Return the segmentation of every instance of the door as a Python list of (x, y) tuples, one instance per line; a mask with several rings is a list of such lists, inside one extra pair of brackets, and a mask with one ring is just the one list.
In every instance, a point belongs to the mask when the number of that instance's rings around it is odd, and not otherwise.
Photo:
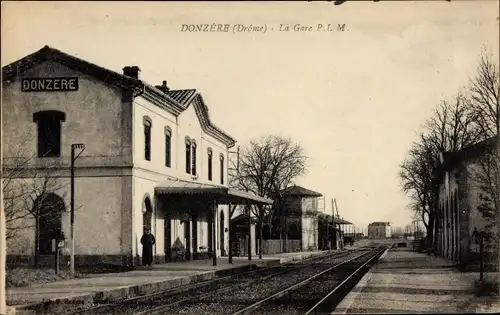
[(221, 256), (225, 256), (225, 245), (224, 240), (225, 242), (225, 234), (224, 217), (224, 213), (222, 210), (220, 213), (220, 222), (219, 226), (220, 232), (219, 230), (220, 242)]

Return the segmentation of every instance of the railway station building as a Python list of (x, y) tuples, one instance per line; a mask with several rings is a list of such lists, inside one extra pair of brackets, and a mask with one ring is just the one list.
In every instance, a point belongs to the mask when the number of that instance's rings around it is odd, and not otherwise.
[(207, 105), (201, 94), (194, 89), (173, 90), (169, 88), (166, 81), (156, 85), (150, 85), (140, 79), (139, 66), (125, 66), (121, 74), (50, 47), (45, 47), (2, 68), (2, 92), (4, 177), (6, 210), (15, 216), (8, 223), (12, 234), (8, 241), (7, 259), (18, 263), (34, 259), (52, 259), (54, 250), (51, 242), (57, 234), (70, 247), (71, 171), (71, 148), (75, 143), (74, 176), (74, 227), (75, 259), (78, 264), (106, 263), (128, 265), (138, 264), (142, 251), (140, 240), (145, 230), (150, 230), (155, 237), (154, 255), (156, 262), (220, 255), (229, 250), (229, 225), (228, 204), (269, 204), (273, 201), (228, 188), (228, 152), (236, 143), (235, 139), (212, 122)]
[(436, 179), (439, 183), (439, 206), (436, 218), (437, 230), (437, 250), (443, 256), (465, 266), (478, 264), (480, 252), (480, 237), (484, 235), (483, 241), (484, 247), (484, 260), (489, 261), (495, 261), (498, 246), (493, 239), (494, 234), (499, 232), (495, 220), (495, 206), (492, 196), (496, 192), (498, 199), (498, 191), (494, 182), (494, 170), (496, 166), (491, 163), (498, 163), (498, 154), (496, 160), (494, 156), (495, 152), (496, 137), (494, 137), (454, 152), (445, 152), (441, 154)]

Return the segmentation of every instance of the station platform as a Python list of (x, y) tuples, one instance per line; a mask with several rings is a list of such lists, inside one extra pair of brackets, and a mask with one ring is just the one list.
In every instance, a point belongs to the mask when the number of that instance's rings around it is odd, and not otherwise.
[(212, 259), (158, 264), (148, 267), (140, 267), (136, 270), (122, 273), (100, 274), (94, 274), (87, 277), (42, 284), (35, 284), (24, 287), (7, 288), (7, 303), (12, 313), (15, 309), (17, 314), (25, 313), (34, 308), (49, 308), (49, 313), (59, 311), (71, 304), (90, 305), (97, 303), (109, 302), (140, 294), (145, 294), (189, 284), (212, 279), (217, 277), (240, 273), (259, 267), (268, 267), (290, 262), (302, 260), (313, 257), (320, 257), (337, 251), (316, 251), (314, 252), (305, 252), (287, 253), (275, 255), (264, 255), (261, 260), (254, 256), (249, 261), (247, 257), (233, 257), (233, 263), (229, 265), (227, 257), (217, 258), (217, 266), (213, 266)]
[[(357, 314), (408, 313), (414, 314), (423, 313), (487, 313), (500, 312), (500, 305), (497, 298), (479, 298), (474, 295), (474, 283), (480, 276), (476, 273), (462, 273), (455, 269), (452, 263), (440, 257), (414, 252), (407, 248), (391, 248), (382, 255), (377, 264), (370, 269), (351, 292), (337, 306), (332, 314), (348, 314), (353, 313)], [(493, 277), (493, 274), (486, 274), (486, 277)]]

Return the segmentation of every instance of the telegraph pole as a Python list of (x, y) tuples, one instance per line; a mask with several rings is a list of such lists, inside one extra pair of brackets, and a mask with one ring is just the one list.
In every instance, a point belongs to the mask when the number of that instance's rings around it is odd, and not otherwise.
[[(75, 162), (81, 154), (85, 149), (85, 145), (80, 143), (78, 144), (71, 144), (71, 159), (70, 163), (71, 181), (71, 193), (70, 210), (71, 208), (70, 225), (70, 275), (74, 277), (75, 271), (75, 249), (74, 230), (75, 208), (75, 202), (74, 198), (75, 194), (75, 176), (74, 171), (75, 173), (74, 166)], [(75, 157), (75, 150), (80, 148), (80, 152)]]
[[(498, 192), (500, 189), (500, 104), (497, 97), (496, 115), (497, 123), (496, 135), (497, 139), (496, 148), (496, 161), (497, 165), (496, 169), (499, 170), (496, 175), (496, 187), (497, 199), (496, 206), (497, 228), (497, 238), (500, 238), (500, 193)], [(498, 258), (497, 259), (500, 264), (500, 239), (497, 243)], [(497, 283), (500, 283), (500, 272), (497, 272)]]

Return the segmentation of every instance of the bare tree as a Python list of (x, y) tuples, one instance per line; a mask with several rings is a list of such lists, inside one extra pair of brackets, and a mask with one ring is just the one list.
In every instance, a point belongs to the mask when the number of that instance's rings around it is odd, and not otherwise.
[(474, 114), (474, 122), (485, 140), (498, 134), (500, 126), (499, 106), (500, 84), (499, 85), (500, 77), (498, 67), (496, 64), (491, 61), (491, 57), (484, 53), (481, 56), (476, 75), (471, 81), (469, 89), (469, 105)]
[[(490, 144), (486, 146), (485, 154), (475, 162), (476, 166), (473, 173), (473, 178), (477, 186), (481, 191), (479, 195), (480, 203), (478, 210), (489, 223), (487, 227), (491, 232), (496, 225), (498, 227), (496, 233), (488, 233), (497, 247), (498, 256), (500, 253), (500, 225), (497, 223), (500, 222), (500, 138), (499, 134), (500, 128), (500, 76), (498, 65), (492, 62), (492, 58), (485, 51), (481, 56), (476, 75), (471, 81), (469, 91), (470, 95), (469, 104), (474, 114), (475, 124), (484, 142)], [(500, 264), (500, 255), (497, 260)]]
[[(438, 182), (432, 180), (440, 152), (449, 151), (457, 151), (474, 144), (485, 142), (491, 143), (498, 134), (500, 126), (499, 107), (499, 72), (497, 67), (486, 54), (483, 54), (478, 65), (477, 73), (464, 93), (459, 94), (452, 102), (442, 102), (437, 108), (434, 114), (427, 122), (418, 142), (414, 143), (401, 167), (400, 176), (403, 186), (403, 190), (412, 198), (412, 210), (421, 216), (427, 231), (428, 241), (435, 241), (434, 233), (438, 228)], [(490, 226), (498, 225), (500, 212), (500, 204), (499, 200), (500, 184), (499, 168), (500, 159), (499, 154), (500, 144), (496, 149), (492, 146), (488, 146), (483, 157), (476, 160), (473, 175), (476, 185), (480, 190), (479, 196), (480, 202), (478, 209), (486, 219), (490, 220)], [(500, 139), (497, 137), (497, 144)]]
[(435, 233), (438, 228), (437, 223), (439, 193), (438, 188), (439, 183), (434, 177), (438, 163), (440, 152), (459, 150), (475, 142), (480, 138), (475, 125), (474, 115), (469, 106), (467, 100), (462, 94), (458, 94), (451, 102), (443, 101), (437, 106), (433, 116), (424, 124), (424, 130), (419, 137), (419, 141), (414, 143), (400, 167), (400, 178), (402, 182), (403, 189), (412, 200), (413, 205), (412, 209), (419, 215), (426, 229), (428, 246), (435, 243)]
[(260, 233), (260, 240), (259, 257), (262, 257), (262, 243), (263, 227), (265, 223), (271, 233), (273, 218), (280, 215), (283, 207), (283, 193), (292, 183), (297, 178), (306, 172), (306, 157), (303, 149), (301, 145), (292, 141), (291, 139), (274, 135), (270, 135), (250, 142), (250, 145), (242, 150), (239, 162), (239, 166), (237, 174), (234, 179), (234, 186), (245, 191), (250, 192), (262, 197), (273, 199), (274, 203), (272, 207), (266, 207), (262, 205), (254, 207), (250, 207), (258, 221)]
[[(66, 208), (65, 199), (64, 189), (67, 184), (65, 181), (51, 174), (50, 170), (41, 170), (34, 164), (35, 158), (26, 154), (22, 154), (23, 150), (18, 150), (18, 154), (13, 157), (5, 157), (3, 163), (2, 176), (3, 182), (4, 210), (6, 221), (6, 239), (12, 243), (19, 236), (27, 229), (35, 229), (35, 266), (39, 259), (40, 219), (51, 225), (51, 220), (55, 220), (60, 213), (56, 213), (62, 209)], [(52, 193), (58, 193), (59, 197), (55, 204), (53, 199), (49, 198)], [(52, 202), (49, 206), (48, 202)]]

